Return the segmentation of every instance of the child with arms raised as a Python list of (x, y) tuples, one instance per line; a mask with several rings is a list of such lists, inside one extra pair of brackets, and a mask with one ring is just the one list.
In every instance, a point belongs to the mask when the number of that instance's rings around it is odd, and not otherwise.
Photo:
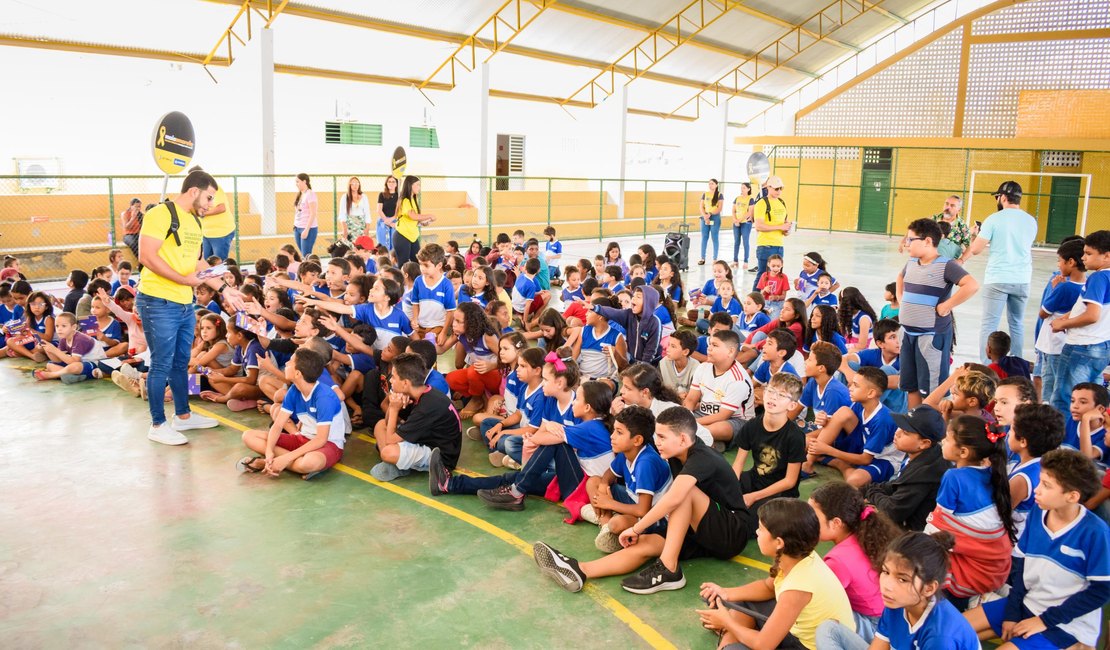
[(774, 559), (769, 577), (739, 587), (723, 588), (714, 583), (702, 583), (700, 594), (709, 607), (698, 611), (703, 626), (722, 634), (719, 648), (777, 648), (791, 650), (812, 650), (817, 647), (816, 634), (818, 626), (826, 621), (838, 621), (853, 632), (855, 624), (849, 599), (839, 580), (814, 550), (820, 539), (820, 524), (813, 508), (797, 499), (776, 498), (760, 508), (757, 538), (761, 554)]

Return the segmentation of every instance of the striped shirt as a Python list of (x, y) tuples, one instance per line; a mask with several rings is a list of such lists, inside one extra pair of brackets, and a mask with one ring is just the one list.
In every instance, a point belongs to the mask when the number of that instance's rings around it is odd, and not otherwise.
[(951, 313), (942, 317), (936, 311), (937, 305), (948, 298), (954, 285), (958, 284), (968, 273), (960, 264), (948, 258), (938, 256), (930, 264), (921, 264), (919, 258), (911, 258), (901, 273), (903, 280), (903, 295), (899, 319), (906, 332), (912, 334), (940, 333), (951, 330), (953, 321)]

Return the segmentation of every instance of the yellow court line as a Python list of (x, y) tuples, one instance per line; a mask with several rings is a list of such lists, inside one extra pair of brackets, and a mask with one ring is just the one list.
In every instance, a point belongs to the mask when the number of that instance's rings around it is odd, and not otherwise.
[[(531, 558), (533, 547), (519, 537), (493, 524), (468, 513), (407, 489), (388, 483), (379, 481), (368, 474), (339, 462), (334, 468), (343, 473), (446, 514), (477, 528), (516, 548)], [(584, 590), (590, 597), (611, 612), (616, 618), (624, 623), (653, 648), (676, 648), (674, 644), (615, 599), (593, 584), (587, 584)], [(248, 427), (218, 415), (208, 410), (191, 405), (192, 410), (202, 415), (215, 419), (223, 424), (240, 431), (246, 431)], [(360, 438), (365, 436), (359, 433)]]

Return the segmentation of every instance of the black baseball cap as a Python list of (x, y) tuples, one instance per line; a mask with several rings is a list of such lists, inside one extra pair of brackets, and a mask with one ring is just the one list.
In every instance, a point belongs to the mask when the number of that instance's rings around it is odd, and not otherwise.
[(1010, 201), (1015, 201), (1021, 198), (1023, 193), (1022, 187), (1016, 181), (1005, 181), (1000, 185), (998, 190), (992, 195), (996, 197), (1003, 195), (1007, 197)]
[(943, 416), (934, 407), (923, 405), (912, 409), (907, 414), (895, 413), (891, 414), (893, 421), (904, 431), (917, 434), (936, 443), (941, 441), (944, 437), (946, 428)]

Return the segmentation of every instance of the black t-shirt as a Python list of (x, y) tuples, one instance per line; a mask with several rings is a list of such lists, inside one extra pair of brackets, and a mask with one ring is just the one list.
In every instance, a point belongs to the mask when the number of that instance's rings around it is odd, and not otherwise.
[(386, 216), (391, 218), (395, 216), (398, 196), (395, 192), (392, 197), (387, 198), (384, 193), (379, 193), (378, 199), (378, 203), (382, 204), (382, 211)]
[(695, 478), (698, 488), (713, 501), (730, 510), (746, 510), (741, 487), (738, 480), (729, 463), (720, 453), (696, 439), (694, 444), (690, 447), (684, 464), (673, 458), (668, 460), (672, 476), (689, 475)]
[[(786, 477), (788, 464), (805, 462), (806, 458), (805, 437), (804, 433), (794, 421), (788, 420), (785, 425), (775, 431), (767, 431), (761, 418), (755, 418), (746, 422), (739, 434), (737, 441), (739, 447), (751, 453), (753, 461), (752, 469), (748, 470), (753, 491), (761, 490)], [(785, 497), (798, 497), (799, 493), (796, 484), (793, 488), (777, 495)]]
[(440, 448), (444, 465), (453, 469), (457, 464), (461, 450), (461, 435), (460, 420), (450, 399), (438, 390), (428, 387), (427, 391), (421, 396), (418, 402), (401, 410), (399, 417), (404, 421), (397, 426), (397, 434), (407, 442), (426, 446), (430, 448)]

